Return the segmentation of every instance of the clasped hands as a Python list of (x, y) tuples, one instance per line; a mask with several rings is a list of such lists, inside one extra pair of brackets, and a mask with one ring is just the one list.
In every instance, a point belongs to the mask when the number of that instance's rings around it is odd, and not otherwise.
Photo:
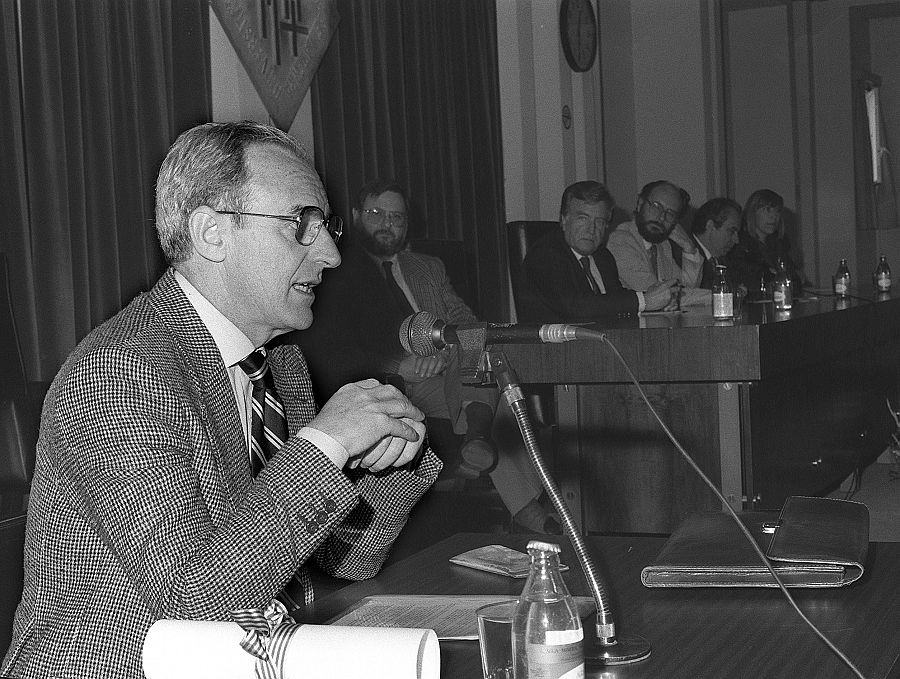
[(362, 467), (374, 472), (382, 471), (390, 467), (402, 467), (414, 458), (423, 444), (425, 431), (424, 413), (411, 403), (404, 394), (391, 385), (385, 385), (374, 379), (367, 379), (342, 386), (328, 401), (309, 425), (327, 434), (343, 445), (349, 455), (348, 464), (351, 468)]

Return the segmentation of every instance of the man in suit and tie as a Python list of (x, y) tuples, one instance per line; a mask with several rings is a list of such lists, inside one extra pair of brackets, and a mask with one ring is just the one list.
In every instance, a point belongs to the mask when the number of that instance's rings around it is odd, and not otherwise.
[(632, 221), (621, 224), (609, 234), (608, 247), (615, 258), (623, 285), (632, 290), (645, 291), (658, 282), (675, 279), (681, 287), (681, 303), (686, 304), (709, 303), (709, 292), (697, 291), (702, 273), (703, 257), (696, 244), (679, 221), (683, 216), (691, 200), (686, 191), (668, 181), (658, 180), (644, 186), (638, 196)]
[(498, 405), (497, 387), (462, 385), (454, 351), (444, 351), (425, 358), (407, 354), (400, 345), (399, 329), (403, 320), (415, 312), (428, 311), (449, 324), (475, 323), (479, 320), (453, 288), (441, 259), (406, 249), (408, 226), (408, 201), (405, 189), (395, 182), (378, 180), (366, 184), (359, 192), (354, 212), (354, 225), (341, 268), (327, 274), (316, 306), (317, 323), (309, 331), (297, 334), (312, 365), (319, 393), (326, 395), (343, 381), (375, 373), (397, 374), (403, 379), (408, 397), (429, 416), (431, 440), (436, 441), (435, 428), (448, 421), (456, 434), (464, 435), (457, 472), (470, 479), (486, 471), (514, 520), (525, 528), (540, 532), (559, 532), (559, 528), (538, 499), (543, 488), (528, 459), (507, 405)]
[[(442, 466), (430, 450), (422, 451), (423, 415), (400, 391), (370, 379), (343, 386), (317, 413), (305, 361), (298, 347), (280, 342), (287, 330), (307, 328), (313, 321), (311, 306), (323, 271), (341, 263), (336, 243), (341, 230), (308, 154), (297, 141), (274, 127), (245, 122), (200, 125), (180, 135), (163, 162), (157, 182), (156, 227), (170, 267), (151, 290), (88, 335), (71, 354), (52, 384), (44, 406), (25, 541), (25, 579), (10, 646), (0, 674), (28, 679), (43, 677), (140, 679), (142, 640), (153, 621), (164, 618), (228, 620), (233, 610), (264, 607), (294, 582), (301, 603), (313, 599), (304, 563), (311, 559), (331, 574), (355, 580), (377, 573), (414, 504), (432, 484)], [(258, 361), (251, 371), (244, 358)]]
[(733, 200), (723, 197), (716, 197), (706, 202), (697, 210), (692, 221), (692, 233), (704, 258), (700, 288), (711, 289), (715, 276), (715, 267), (721, 258), (725, 257), (738, 242), (741, 220), (741, 206)]
[(654, 283), (639, 291), (627, 290), (621, 284), (616, 262), (603, 243), (614, 206), (614, 200), (605, 186), (595, 181), (581, 181), (568, 186), (563, 193), (560, 210), (560, 229), (542, 238), (530, 247), (523, 263), (522, 308), (517, 310), (520, 321), (547, 322), (583, 322), (636, 313), (640, 311), (664, 309), (671, 304), (674, 279)]

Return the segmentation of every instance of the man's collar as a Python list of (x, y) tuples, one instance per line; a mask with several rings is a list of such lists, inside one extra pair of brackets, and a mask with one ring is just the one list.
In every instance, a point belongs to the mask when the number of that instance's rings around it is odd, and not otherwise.
[(708, 249), (699, 237), (695, 237), (694, 239), (700, 249), (701, 249), (702, 253), (707, 260), (712, 260), (713, 257)]
[(396, 264), (398, 259), (398, 252), (389, 257), (383, 257), (369, 252), (364, 250), (367, 256), (374, 261), (379, 268), (381, 268), (383, 262), (390, 261)]
[(573, 248), (569, 247), (570, 250), (578, 261), (581, 261), (581, 258), (586, 256), (590, 259), (594, 257), (593, 256), (594, 252), (589, 255), (584, 255), (578, 252)]
[(226, 366), (232, 366), (244, 358), (256, 348), (248, 337), (227, 318), (206, 298), (195, 288), (181, 272), (174, 270), (174, 276), (175, 280), (212, 336)]

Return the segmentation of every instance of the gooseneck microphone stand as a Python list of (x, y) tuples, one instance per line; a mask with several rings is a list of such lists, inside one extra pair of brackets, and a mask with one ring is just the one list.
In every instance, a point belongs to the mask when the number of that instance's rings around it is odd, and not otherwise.
[(487, 347), (481, 354), (480, 369), (490, 372), (514, 414), (528, 454), (545, 490), (562, 521), (565, 533), (571, 542), (596, 604), (596, 615), (593, 635), (586, 633), (584, 643), (586, 664), (596, 666), (617, 665), (637, 662), (647, 658), (651, 651), (649, 642), (640, 636), (618, 637), (608, 595), (591, 557), (554, 480), (548, 472), (541, 454), (528, 413), (524, 395), (518, 383), (518, 378), (503, 352)]

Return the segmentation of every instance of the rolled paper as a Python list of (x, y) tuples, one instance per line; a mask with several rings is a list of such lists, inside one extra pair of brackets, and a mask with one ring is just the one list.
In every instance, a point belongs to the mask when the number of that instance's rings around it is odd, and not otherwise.
[[(440, 652), (438, 640), (433, 630), (421, 629), (344, 626), (300, 625), (290, 623), (280, 626), (294, 628), (281, 659), (281, 676), (285, 679), (355, 679), (359, 677), (370, 679), (438, 679), (440, 672)], [(160, 620), (152, 625), (145, 638), (143, 649), (143, 668), (147, 679), (256, 679), (257, 658), (240, 646), (247, 632), (235, 622)]]

